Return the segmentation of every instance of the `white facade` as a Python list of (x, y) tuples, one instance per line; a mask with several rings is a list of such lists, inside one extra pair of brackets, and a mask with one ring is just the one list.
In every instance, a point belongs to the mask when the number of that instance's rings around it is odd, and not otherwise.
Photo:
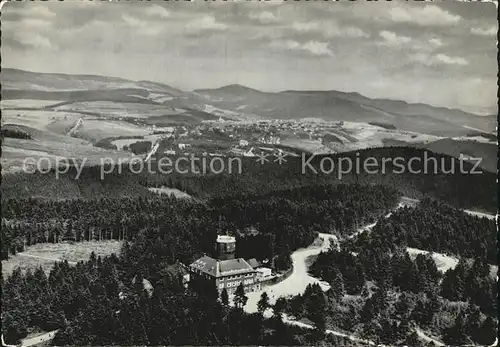
[(257, 269), (256, 268), (257, 274), (257, 278), (262, 281), (263, 280), (265, 280), (271, 277), (272, 275), (272, 270), (269, 268), (262, 267)]

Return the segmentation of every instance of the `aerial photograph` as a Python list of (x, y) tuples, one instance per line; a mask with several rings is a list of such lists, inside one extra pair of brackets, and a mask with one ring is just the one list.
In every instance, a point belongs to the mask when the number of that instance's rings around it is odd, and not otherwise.
[(497, 182), (498, 46), (497, 2), (443, 1), (439, 2), (383, 1), (111, 1), (2, 1), (1, 14), (1, 300), (1, 347), (56, 346), (402, 346), (498, 346)]

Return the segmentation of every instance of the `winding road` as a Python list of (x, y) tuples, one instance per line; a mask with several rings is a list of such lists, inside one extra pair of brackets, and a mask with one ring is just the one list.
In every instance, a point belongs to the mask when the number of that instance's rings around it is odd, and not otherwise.
[[(298, 295), (303, 293), (308, 285), (318, 283), (325, 292), (330, 288), (329, 284), (309, 275), (307, 265), (307, 259), (329, 249), (332, 244), (338, 245), (339, 241), (335, 235), (323, 233), (319, 233), (322, 242), (322, 246), (314, 246), (298, 250), (292, 253), (293, 270), (289, 277), (279, 283), (265, 287), (260, 291), (247, 294), (248, 300), (244, 308), (247, 313), (253, 313), (257, 312), (257, 304), (262, 293), (265, 292), (269, 295), (269, 302), (272, 306), (279, 297), (288, 297)], [(327, 334), (348, 338), (352, 341), (370, 345), (377, 345), (372, 341), (359, 338), (349, 334), (333, 330), (326, 330)], [(413, 206), (419, 202), (419, 200), (403, 197), (394, 210), (385, 215), (384, 218), (389, 218), (392, 214), (396, 210), (406, 206)], [(438, 346), (445, 346), (442, 342), (434, 338), (427, 335), (419, 329), (415, 329), (420, 338), (427, 342), (432, 342)], [(314, 329), (312, 325), (297, 321), (290, 317), (284, 315), (283, 320), (287, 324), (299, 326), (305, 328)], [(370, 230), (378, 223), (374, 222), (366, 225), (360, 228), (353, 234), (347, 237), (350, 239)], [(495, 215), (488, 214), (470, 210), (462, 210), (466, 213), (480, 217), (485, 217), (491, 219), (496, 219)], [(268, 318), (272, 316), (272, 309), (270, 308), (264, 312), (264, 316)], [(412, 249), (409, 251), (420, 252), (426, 252)]]
[(320, 233), (319, 236), (323, 241), (321, 246), (317, 247), (310, 247), (298, 250), (292, 253), (293, 270), (289, 277), (282, 281), (276, 284), (264, 287), (261, 291), (247, 293), (248, 300), (244, 310), (248, 313), (253, 313), (257, 312), (257, 304), (262, 293), (265, 292), (268, 294), (270, 304), (274, 304), (279, 297), (295, 296), (303, 293), (308, 285), (318, 283), (326, 291), (331, 287), (322, 281), (309, 275), (306, 262), (307, 258), (318, 254), (323, 251), (327, 251), (332, 243), (337, 243), (337, 239), (335, 235)]
[(36, 336), (31, 338), (27, 338), (21, 341), (21, 347), (26, 347), (35, 345), (39, 344), (43, 342), (49, 341), (53, 339), (58, 330), (54, 330), (41, 335)]
[[(319, 236), (323, 241), (321, 246), (317, 247), (310, 247), (295, 251), (291, 256), (293, 264), (293, 271), (291, 275), (283, 281), (273, 285), (267, 286), (262, 291), (247, 293), (248, 301), (244, 308), (247, 313), (253, 313), (257, 312), (257, 304), (262, 293), (265, 292), (269, 295), (269, 304), (274, 304), (279, 297), (284, 297), (295, 296), (304, 293), (306, 287), (310, 284), (318, 283), (325, 292), (331, 287), (326, 283), (316, 278), (309, 275), (306, 260), (311, 256), (317, 255), (322, 252), (328, 250), (332, 244), (338, 245), (338, 240), (336, 236), (331, 234), (320, 233)], [(346, 333), (328, 329), (324, 333), (350, 339), (352, 341), (370, 345), (377, 345), (372, 341), (362, 339)], [(288, 324), (313, 330), (314, 326), (295, 320), (287, 315), (283, 315), (283, 321)], [(270, 318), (273, 313), (271, 307), (264, 312), (265, 318)]]

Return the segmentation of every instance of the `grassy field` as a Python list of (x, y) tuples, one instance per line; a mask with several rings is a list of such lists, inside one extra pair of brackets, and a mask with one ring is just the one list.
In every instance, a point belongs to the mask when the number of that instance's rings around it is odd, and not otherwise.
[(94, 143), (105, 138), (121, 136), (140, 136), (149, 134), (152, 130), (145, 127), (140, 127), (130, 123), (121, 121), (115, 121), (92, 119), (86, 119), (84, 118), (81, 126), (75, 131), (74, 136)]
[(71, 242), (64, 242), (56, 244), (48, 243), (38, 244), (28, 247), (26, 251), (17, 254), (11, 257), (7, 260), (2, 260), (2, 273), (4, 277), (11, 273), (16, 267), (20, 267), (24, 272), (28, 269), (34, 269), (40, 265), (48, 273), (55, 262), (66, 260), (71, 264), (84, 260), (88, 260), (93, 251), (96, 255), (105, 256), (113, 253), (118, 254), (121, 248), (122, 242), (114, 240), (107, 240), (105, 241)]
[(64, 101), (64, 100), (48, 100), (26, 99), (14, 99), (12, 100), (2, 100), (0, 104), (1, 104), (2, 109), (7, 108), (40, 108)]
[(183, 112), (182, 110), (178, 110), (164, 105), (157, 105), (134, 103), (121, 103), (109, 101), (84, 101), (80, 102), (76, 102), (54, 107), (58, 110), (72, 111), (71, 110), (96, 113), (107, 116), (120, 117), (147, 118), (151, 116), (159, 116), (173, 114), (178, 114)]
[(55, 126), (58, 122), (62, 122), (65, 126), (68, 123), (73, 123), (82, 116), (76, 113), (66, 112), (60, 112), (45, 110), (6, 110), (2, 109), (2, 124), (14, 124), (28, 126), (40, 130), (54, 130), (58, 128)]

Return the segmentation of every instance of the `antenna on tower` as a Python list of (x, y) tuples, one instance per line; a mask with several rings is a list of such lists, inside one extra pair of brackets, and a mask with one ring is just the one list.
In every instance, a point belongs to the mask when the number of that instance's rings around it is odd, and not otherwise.
[(222, 231), (222, 225), (223, 215), (219, 215), (219, 219), (218, 224), (219, 233), (223, 232)]

